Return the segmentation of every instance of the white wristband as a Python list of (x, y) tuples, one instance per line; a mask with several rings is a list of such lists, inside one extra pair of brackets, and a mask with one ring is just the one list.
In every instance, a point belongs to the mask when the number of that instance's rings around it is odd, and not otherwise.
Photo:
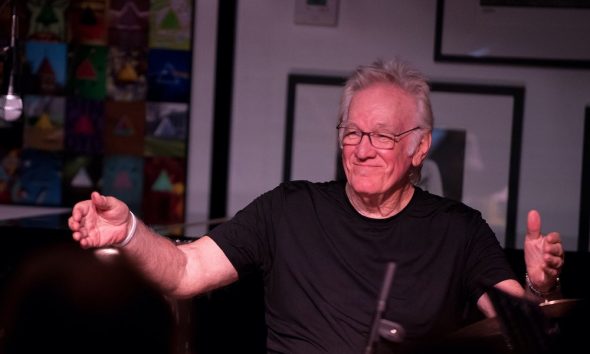
[(129, 213), (132, 219), (132, 222), (131, 227), (126, 237), (122, 242), (113, 245), (116, 247), (121, 248), (125, 246), (132, 240), (136, 233), (137, 221), (135, 216), (130, 210)]

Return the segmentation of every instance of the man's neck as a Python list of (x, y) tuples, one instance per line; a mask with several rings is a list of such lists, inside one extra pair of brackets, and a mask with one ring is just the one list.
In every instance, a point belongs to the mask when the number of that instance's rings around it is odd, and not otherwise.
[(362, 195), (355, 192), (348, 182), (345, 187), (346, 194), (350, 202), (357, 212), (366, 217), (378, 219), (384, 219), (396, 215), (406, 207), (410, 201), (414, 193), (415, 189), (412, 184), (408, 184), (401, 188), (390, 193), (376, 196), (368, 195)]

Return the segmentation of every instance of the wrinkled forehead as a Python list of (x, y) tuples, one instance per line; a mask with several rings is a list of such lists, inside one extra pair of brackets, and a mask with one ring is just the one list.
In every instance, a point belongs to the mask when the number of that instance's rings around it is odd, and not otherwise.
[(416, 98), (398, 87), (390, 84), (376, 84), (356, 92), (352, 99), (349, 107), (346, 125), (354, 125), (363, 128), (396, 130), (415, 123), (418, 107)]

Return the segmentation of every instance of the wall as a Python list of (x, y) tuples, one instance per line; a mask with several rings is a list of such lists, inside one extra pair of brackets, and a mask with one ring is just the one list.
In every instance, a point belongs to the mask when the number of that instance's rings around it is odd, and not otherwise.
[[(590, 70), (579, 70), (469, 64), (449, 64), (433, 62), (436, 0), (340, 0), (337, 27), (304, 26), (294, 24), (294, 0), (239, 0), (231, 144), (228, 214), (232, 215), (258, 195), (281, 182), (287, 79), (290, 72), (307, 72), (327, 74), (347, 74), (360, 64), (366, 64), (377, 58), (401, 57), (412, 62), (435, 80), (445, 81), (495, 83), (522, 85), (527, 87), (518, 202), (518, 245), (522, 244), (527, 210), (537, 208), (542, 214), (544, 231), (561, 231), (566, 249), (576, 249), (579, 216), (584, 106), (590, 105)], [(198, 0), (196, 8), (193, 69), (192, 104), (187, 206), (189, 220), (203, 220), (208, 213), (211, 154), (217, 1), (212, 0)], [(11, 215), (3, 209), (0, 216)]]
[[(561, 231), (566, 249), (576, 249), (580, 198), (584, 106), (590, 104), (590, 70), (579, 70), (471, 64), (449, 64), (433, 62), (436, 0), (403, 1), (399, 0), (341, 0), (337, 27), (306, 26), (294, 24), (294, 1), (250, 0), (239, 2), (232, 126), (228, 212), (233, 214), (258, 195), (281, 182), (287, 79), (290, 72), (311, 72), (329, 74), (349, 73), (358, 65), (368, 63), (377, 58), (401, 57), (412, 62), (434, 80), (510, 84), (526, 86), (526, 94), (518, 204), (517, 244), (521, 246), (526, 225), (526, 212), (535, 207), (542, 213), (544, 231)], [(200, 167), (192, 165), (191, 172)]]

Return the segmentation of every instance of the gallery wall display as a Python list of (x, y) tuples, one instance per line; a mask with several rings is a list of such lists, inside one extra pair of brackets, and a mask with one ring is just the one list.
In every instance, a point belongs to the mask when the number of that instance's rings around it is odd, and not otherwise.
[[(469, 84), (449, 82), (431, 82), (431, 99), (434, 112), (435, 125), (430, 153), (423, 166), (420, 187), (433, 193), (464, 202), (481, 211), (501, 242), (507, 247), (515, 249), (517, 203), (521, 147), (522, 125), (525, 91), (524, 87), (483, 84)], [(308, 75), (296, 73), (288, 76), (283, 175), (283, 181), (303, 179), (319, 182), (345, 178), (341, 163), (337, 137), (338, 108), (344, 77)]]
[[(65, 207), (87, 198), (93, 190), (118, 197), (151, 225), (184, 222), (190, 98), (194, 1), (188, 0), (17, 0), (18, 34), (17, 90), (23, 101), (23, 115), (15, 122), (0, 121), (0, 203), (5, 204)], [(1, 0), (0, 43), (5, 47), (10, 41), (11, 0)], [(4, 66), (2, 78), (6, 80), (8, 69)]]
[(586, 1), (485, 1), (437, 0), (435, 34), (434, 59), (441, 62), (475, 63), (515, 65), (590, 69), (590, 48), (584, 34), (590, 32), (590, 4)]

